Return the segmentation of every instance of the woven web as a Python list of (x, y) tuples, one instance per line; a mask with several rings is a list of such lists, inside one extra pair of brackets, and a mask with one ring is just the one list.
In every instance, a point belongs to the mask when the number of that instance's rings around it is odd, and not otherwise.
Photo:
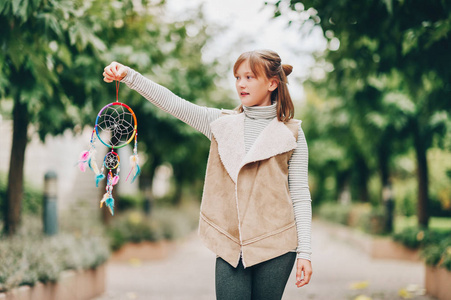
[(97, 126), (103, 131), (110, 133), (110, 137), (105, 143), (110, 145), (114, 147), (118, 147), (122, 145), (127, 143), (133, 135), (134, 131), (134, 119), (132, 113), (127, 109), (120, 105), (114, 105), (105, 109), (100, 116), (98, 122)]
[(105, 157), (104, 163), (106, 168), (112, 170), (110, 169), (115, 169), (118, 165), (118, 156), (115, 154), (111, 152), (109, 152)]

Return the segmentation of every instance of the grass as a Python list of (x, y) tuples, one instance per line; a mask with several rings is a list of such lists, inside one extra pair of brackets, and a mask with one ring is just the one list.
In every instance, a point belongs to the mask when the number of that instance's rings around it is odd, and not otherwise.
[[(440, 231), (451, 231), (451, 218), (443, 217), (431, 217), (429, 220), (429, 229)], [(406, 228), (410, 227), (414, 227), (417, 226), (417, 217), (415, 216), (408, 216), (410, 217), (402, 216), (398, 216), (395, 218), (394, 227), (394, 232), (399, 232)]]

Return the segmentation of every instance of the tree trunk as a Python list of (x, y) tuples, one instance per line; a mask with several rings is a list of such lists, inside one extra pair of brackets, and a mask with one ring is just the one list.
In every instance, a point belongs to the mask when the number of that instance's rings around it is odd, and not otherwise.
[(389, 185), (389, 169), (388, 165), (389, 157), (388, 149), (386, 144), (384, 144), (384, 146), (381, 145), (378, 150), (378, 157), (379, 167), (381, 179), (381, 186), (384, 187), (388, 185)]
[(142, 172), (142, 173), (139, 178), (139, 184), (140, 188), (144, 193), (145, 198), (144, 201), (144, 206), (143, 208), (146, 215), (150, 215), (151, 214), (154, 201), (153, 190), (152, 192), (153, 186), (153, 181), (156, 169), (156, 167), (153, 163), (150, 168), (149, 172)]
[(413, 130), (414, 140), (414, 144), (417, 161), (418, 194), (417, 213), (419, 226), (427, 228), (429, 219), (428, 205), (429, 201), (428, 192), (428, 174), (427, 153), (427, 149), (426, 142), (423, 138), (419, 130), (418, 124), (414, 122)]
[(336, 176), (336, 182), (335, 199), (339, 199), (337, 200), (342, 204), (350, 204), (352, 200), (351, 198), (349, 186), (349, 172), (347, 171), (341, 172), (337, 171)]
[(26, 103), (21, 103), (19, 97), (21, 96), (17, 94), (14, 100), (13, 117), (13, 136), (10, 161), (7, 192), (6, 194), (4, 230), (7, 235), (11, 235), (15, 234), (20, 223), (20, 219), (23, 193), (23, 177), (24, 169), (25, 151), (27, 144), (28, 113)]
[(357, 178), (357, 185), (358, 199), (362, 202), (369, 202), (368, 182), (369, 172), (365, 159), (360, 156), (358, 156), (356, 160)]
[(138, 179), (139, 181), (139, 187), (141, 191), (143, 191), (145, 198), (144, 206), (143, 209), (147, 216), (151, 215), (154, 203), (153, 186), (153, 182), (157, 167), (160, 166), (162, 160), (159, 155), (154, 155), (150, 158), (149, 158), (145, 165), (143, 165), (141, 170), (141, 174)]
[(181, 202), (182, 202), (183, 182), (183, 177), (181, 173), (177, 170), (178, 166), (174, 166), (176, 167), (173, 167), (174, 171), (175, 187), (175, 192), (173, 200), (173, 205), (176, 206), (180, 206)]
[[(317, 179), (317, 183), (315, 188), (314, 193), (312, 196), (312, 199), (316, 199), (316, 201), (321, 202), (326, 198), (326, 195), (325, 190), (326, 192), (325, 185), (325, 179), (327, 176), (327, 175), (322, 169), (318, 170)], [(337, 201), (339, 200), (337, 199), (336, 199)]]
[(382, 203), (385, 209), (385, 213), (384, 232), (389, 233), (393, 231), (394, 217), (394, 204), (392, 188), (391, 183), (389, 177), (389, 169), (388, 165), (389, 159), (389, 150), (387, 144), (381, 142), (381, 146), (378, 149), (378, 157), (379, 167), (381, 178), (381, 187), (382, 185), (381, 194)]

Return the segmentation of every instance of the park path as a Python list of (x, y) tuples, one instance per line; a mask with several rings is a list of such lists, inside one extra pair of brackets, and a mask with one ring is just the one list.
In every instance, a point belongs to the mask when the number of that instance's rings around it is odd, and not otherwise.
[[(313, 276), (309, 285), (299, 289), (294, 286), (294, 271), (288, 282), (283, 300), (307, 299), (322, 300), (370, 300), (387, 299), (391, 300), (402, 299), (431, 300), (435, 298), (421, 295), (424, 285), (424, 267), (422, 263), (393, 260), (379, 260), (372, 259), (359, 248), (355, 247), (343, 240), (334, 236), (331, 225), (318, 221), (314, 221), (312, 237), (313, 243)], [(158, 261), (143, 262), (135, 261), (128, 263), (108, 263), (107, 268), (107, 283), (105, 294), (95, 300), (161, 299), (176, 300), (192, 300), (215, 299), (214, 292), (214, 265), (215, 255), (203, 246), (195, 233), (188, 238), (180, 242), (175, 253), (166, 259)]]

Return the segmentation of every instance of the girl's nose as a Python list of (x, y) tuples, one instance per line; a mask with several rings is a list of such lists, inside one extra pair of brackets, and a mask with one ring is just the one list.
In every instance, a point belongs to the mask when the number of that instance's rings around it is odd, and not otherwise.
[(239, 79), (237, 83), (238, 86), (241, 87), (245, 87), (245, 83), (244, 80), (240, 79)]

